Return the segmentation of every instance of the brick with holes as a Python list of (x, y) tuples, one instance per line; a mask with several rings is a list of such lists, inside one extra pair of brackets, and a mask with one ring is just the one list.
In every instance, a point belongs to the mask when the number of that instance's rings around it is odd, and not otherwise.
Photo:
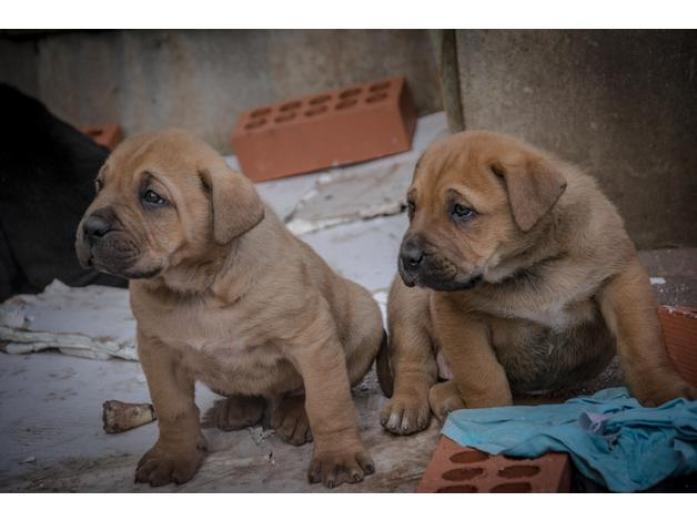
[(260, 181), (319, 170), (376, 158), (410, 150), (416, 114), (404, 77), (390, 77), (382, 80), (320, 93), (250, 110), (240, 117), (232, 134), (231, 141), (243, 172), (253, 180)]
[(677, 371), (688, 383), (697, 386), (697, 308), (681, 306), (660, 306), (659, 312), (665, 345), (669, 355)]
[(112, 150), (122, 141), (123, 137), (122, 129), (118, 124), (112, 123), (108, 123), (103, 125), (93, 126), (82, 129), (83, 133), (90, 137), (96, 142), (101, 145)]
[(418, 487), (417, 492), (455, 493), (460, 492), (507, 492), (514, 493), (537, 492), (569, 492), (571, 483), (571, 464), (567, 454), (551, 453), (535, 459), (515, 459), (505, 456), (492, 456), (472, 448), (462, 447), (443, 435), (440, 440)]

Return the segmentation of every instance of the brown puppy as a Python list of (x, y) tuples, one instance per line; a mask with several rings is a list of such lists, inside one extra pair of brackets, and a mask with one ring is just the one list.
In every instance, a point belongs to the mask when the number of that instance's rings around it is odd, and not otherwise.
[[(400, 276), (392, 285), (388, 305), (391, 361), (395, 376), (394, 395), (380, 417), (386, 430), (406, 434), (426, 428), (432, 412), (442, 420), (451, 409), (511, 405), (513, 393), (549, 390), (576, 384), (601, 372), (617, 349), (629, 388), (644, 404), (658, 404), (679, 396), (697, 398), (697, 391), (676, 374), (664, 350), (654, 299), (648, 278), (616, 210), (590, 177), (573, 167), (511, 137), (485, 132), (461, 132), (431, 146), (418, 163), (408, 195), (410, 226), (401, 245), (399, 265)], [(436, 355), (442, 349), (454, 379), (438, 384)]]
[(76, 248), (82, 264), (130, 279), (130, 302), (137, 321), (138, 351), (159, 420), (159, 440), (139, 462), (135, 479), (155, 486), (190, 480), (203, 460), (205, 444), (194, 399), (194, 383), (198, 379), (229, 399), (213, 411), (211, 420), (224, 430), (241, 428), (259, 421), (268, 401), (272, 425), (283, 438), (297, 445), (314, 438), (314, 454), (308, 478), (331, 487), (346, 481), (357, 482), (375, 468), (359, 437), (356, 412), (350, 396), (350, 386), (360, 381), (371, 365), (384, 336), (379, 308), (365, 289), (335, 274), (313, 250), (290, 233), (271, 210), (261, 202), (250, 180), (231, 170), (212, 148), (182, 131), (170, 130), (130, 138), (115, 150), (97, 176), (97, 196), (86, 212), (77, 232)]

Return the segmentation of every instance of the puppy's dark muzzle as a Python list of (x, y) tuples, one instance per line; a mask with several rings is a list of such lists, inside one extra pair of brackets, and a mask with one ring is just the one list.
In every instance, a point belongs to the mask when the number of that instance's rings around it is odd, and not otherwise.
[(112, 230), (112, 224), (105, 218), (95, 212), (95, 213), (89, 216), (84, 222), (82, 228), (84, 239), (91, 245), (93, 245), (104, 237), (108, 233)]
[(114, 275), (126, 276), (138, 260), (139, 251), (132, 239), (121, 228), (111, 207), (105, 207), (96, 210), (85, 217), (80, 227), (76, 244), (76, 252), (81, 265), (85, 268), (91, 268)]
[(433, 251), (425, 251), (429, 246), (417, 235), (406, 236), (400, 249), (398, 266), (400, 275), (406, 286), (411, 287), (417, 286), (426, 287), (439, 291), (459, 291), (473, 288), (483, 280), (480, 275), (458, 273), (453, 265)]
[(425, 253), (421, 245), (415, 239), (409, 238), (402, 243), (399, 258), (399, 269), (400, 275), (407, 286), (412, 287), (415, 285), (424, 259)]

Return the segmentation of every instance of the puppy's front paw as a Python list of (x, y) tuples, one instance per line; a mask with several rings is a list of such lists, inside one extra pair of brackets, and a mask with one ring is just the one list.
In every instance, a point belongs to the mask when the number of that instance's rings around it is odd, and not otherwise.
[(135, 480), (136, 482), (147, 483), (154, 487), (162, 486), (170, 483), (181, 484), (187, 482), (195, 475), (205, 456), (205, 446), (199, 443), (198, 447), (190, 449), (164, 448), (159, 442), (142, 457), (137, 466)]
[(451, 411), (465, 408), (465, 405), (453, 380), (433, 385), (429, 392), (429, 401), (431, 409), (440, 422), (443, 423)]
[(428, 427), (430, 422), (431, 414), (427, 393), (420, 393), (415, 392), (397, 394), (386, 404), (381, 413), (380, 420), (382, 425), (386, 430), (395, 434), (406, 435), (422, 431)]
[(677, 372), (669, 370), (644, 373), (641, 377), (634, 378), (630, 386), (633, 395), (646, 407), (654, 407), (676, 398), (686, 398), (690, 400), (697, 400), (697, 388), (684, 381)]
[(375, 470), (373, 460), (361, 444), (357, 443), (355, 447), (321, 451), (316, 449), (308, 473), (308, 479), (310, 483), (322, 482), (327, 488), (333, 488), (344, 483), (357, 483), (362, 481), (365, 475), (371, 475)]

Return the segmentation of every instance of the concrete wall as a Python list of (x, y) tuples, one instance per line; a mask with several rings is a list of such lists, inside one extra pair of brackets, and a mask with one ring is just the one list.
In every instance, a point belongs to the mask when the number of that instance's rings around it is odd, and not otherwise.
[(597, 177), (605, 191), (620, 209), (630, 234), (641, 247), (697, 245), (697, 31), (458, 31), (457, 42), (464, 119), (467, 129), (482, 128), (512, 133), (581, 165)]
[(233, 30), (229, 31), (117, 31), (29, 33), (0, 33), (0, 80), (13, 84), (40, 98), (59, 116), (78, 126), (109, 120), (120, 122), (128, 134), (166, 126), (181, 126), (196, 132), (223, 152), (230, 152), (228, 138), (239, 113), (254, 106), (344, 85), (399, 74), (407, 76), (420, 114), (441, 110), (439, 83), (428, 32), (416, 30), (337, 31), (333, 30), (281, 31), (257, 30)]

